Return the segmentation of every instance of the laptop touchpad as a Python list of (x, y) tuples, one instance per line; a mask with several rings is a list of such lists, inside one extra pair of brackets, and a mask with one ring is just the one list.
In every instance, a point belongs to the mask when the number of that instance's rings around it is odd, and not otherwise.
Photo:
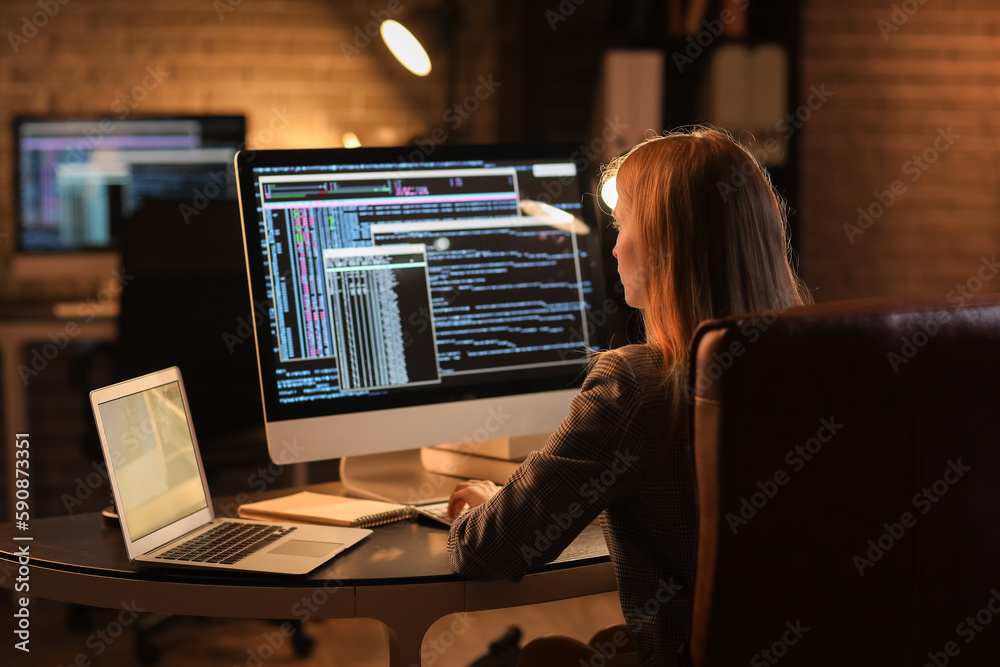
[(288, 541), (265, 552), (270, 554), (314, 557), (321, 557), (335, 552), (343, 548), (343, 544), (338, 543), (297, 540), (288, 540)]

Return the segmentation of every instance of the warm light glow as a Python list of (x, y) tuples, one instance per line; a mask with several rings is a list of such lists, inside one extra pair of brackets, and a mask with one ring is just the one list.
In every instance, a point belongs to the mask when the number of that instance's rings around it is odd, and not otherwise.
[(574, 216), (568, 212), (545, 202), (524, 199), (520, 201), (521, 208), (526, 214), (532, 217), (543, 218), (563, 222), (568, 222), (573, 220)]
[(345, 148), (356, 148), (361, 146), (361, 143), (356, 134), (352, 132), (348, 131), (343, 133), (342, 138), (342, 143)]
[(613, 211), (617, 203), (618, 197), (616, 186), (616, 177), (612, 177), (605, 182), (601, 189), (600, 195), (602, 199), (611, 211)]
[(419, 76), (426, 76), (431, 70), (431, 65), (428, 55), (418, 40), (414, 37), (412, 33), (399, 23), (393, 20), (385, 20), (379, 28), (383, 39), (389, 49), (401, 64), (413, 73)]
[(575, 233), (579, 235), (590, 234), (590, 228), (583, 221), (566, 211), (544, 202), (534, 200), (522, 199), (519, 203), (523, 213), (529, 217), (554, 228)]

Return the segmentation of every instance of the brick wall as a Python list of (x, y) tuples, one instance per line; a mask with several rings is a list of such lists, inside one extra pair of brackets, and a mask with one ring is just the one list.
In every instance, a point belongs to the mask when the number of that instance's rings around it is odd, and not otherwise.
[[(449, 46), (433, 36), (427, 43), (435, 69), (423, 79), (406, 72), (388, 53), (377, 34), (377, 18), (396, 17), (418, 32), (441, 23), (436, 0), (92, 0), (1, 0), (0, 5), (0, 297), (88, 298), (100, 286), (74, 275), (12, 283), (9, 267), (14, 242), (11, 118), (17, 114), (108, 114), (115, 118), (127, 113), (239, 113), (248, 117), (248, 146), (259, 149), (340, 146), (343, 131), (354, 131), (365, 145), (407, 144), (417, 137), (427, 141), (488, 142), (496, 139), (496, 98), (475, 91), (495, 71), (496, 43), (492, 33), (496, 2), (464, 2), (451, 64), (443, 60)], [(57, 445), (41, 449), (40, 484), (48, 503), (37, 508), (40, 516), (66, 513), (61, 494), (74, 495), (97, 455), (78, 446), (92, 421), (80, 386), (70, 385), (79, 346), (73, 345), (68, 353), (59, 355), (30, 386), (30, 431), (36, 441)], [(88, 365), (88, 389), (111, 381), (106, 358)], [(104, 485), (76, 510), (98, 509), (108, 502)], [(247, 471), (234, 465), (232, 492), (246, 488)], [(461, 105), (461, 124), (444, 114)], [(212, 481), (215, 493), (228, 490)]]
[[(67, 0), (4, 0), (0, 12), (0, 296), (12, 292), (4, 271), (13, 243), (10, 118), (14, 113), (231, 112), (247, 114), (250, 143), (258, 148), (339, 145), (342, 132), (354, 130), (365, 144), (406, 143), (418, 137), (429, 141), (437, 128), (451, 141), (491, 141), (500, 136), (497, 97), (475, 101), (476, 110), (455, 129), (444, 113), (472, 96), (480, 77), (499, 76), (497, 28), (502, 5), (494, 2), (462, 2), (457, 54), (450, 71), (438, 57), (434, 72), (424, 80), (408, 74), (388, 56), (379, 39), (354, 41), (374, 19), (370, 13), (392, 13), (417, 29), (441, 25), (433, 0), (336, 1), (326, 0)], [(998, 187), (1000, 72), (1000, 8), (989, 0), (808, 0), (804, 12), (801, 95), (802, 182), (799, 241), (803, 272), (819, 301), (872, 294), (945, 293), (969, 282), (1000, 247)], [(834, 93), (825, 101), (812, 94), (813, 88)], [(986, 280), (981, 290), (996, 290), (1000, 281)], [(25, 31), (25, 17), (44, 26)], [(59, 11), (50, 17), (41, 15), (43, 5)], [(446, 46), (432, 47), (432, 56), (443, 56)], [(361, 51), (345, 56), (343, 42)]]
[[(396, 17), (416, 28), (430, 29), (440, 23), (433, 0), (149, 0), (4, 0), (0, 5), (0, 187), (0, 265), (5, 266), (13, 245), (11, 117), (18, 113), (102, 113), (120, 117), (124, 113), (240, 113), (248, 117), (248, 144), (255, 148), (340, 146), (342, 132), (353, 130), (366, 145), (393, 145), (431, 137), (434, 129), (442, 128), (449, 141), (494, 141), (496, 134), (495, 99), (475, 100), (477, 108), (456, 128), (442, 116), (475, 92), (479, 77), (494, 72), (496, 42), (491, 31), (495, 8), (494, 2), (462, 3), (462, 25), (469, 30), (459, 35), (453, 70), (440, 60), (447, 48), (429, 43), (435, 69), (423, 79), (406, 72), (388, 53), (380, 39), (364, 36), (365, 29), (375, 33), (378, 23), (372, 15)], [(0, 295), (22, 288), (11, 286), (0, 267)]]
[(945, 295), (961, 286), (970, 291), (1000, 291), (1000, 276), (982, 259), (1000, 251), (1000, 33), (1000, 6), (991, 0), (809, 0), (804, 13), (801, 102), (806, 103), (812, 86), (823, 87), (833, 95), (823, 104), (817, 96), (802, 126), (802, 177), (800, 247), (803, 275), (819, 301), (857, 296), (920, 293)]

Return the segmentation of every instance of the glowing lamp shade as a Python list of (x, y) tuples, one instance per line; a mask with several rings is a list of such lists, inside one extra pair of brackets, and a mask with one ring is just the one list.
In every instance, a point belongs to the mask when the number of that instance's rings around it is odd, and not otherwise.
[(400, 63), (410, 71), (419, 76), (425, 76), (431, 72), (431, 64), (428, 55), (418, 40), (401, 24), (393, 20), (385, 20), (380, 27), (380, 31), (385, 44)]
[(348, 131), (343, 133), (342, 138), (342, 142), (345, 148), (356, 148), (361, 146), (361, 142), (354, 132)]
[(601, 189), (600, 196), (603, 202), (607, 205), (608, 209), (613, 211), (617, 203), (618, 197), (616, 186), (616, 177), (612, 177), (603, 184)]

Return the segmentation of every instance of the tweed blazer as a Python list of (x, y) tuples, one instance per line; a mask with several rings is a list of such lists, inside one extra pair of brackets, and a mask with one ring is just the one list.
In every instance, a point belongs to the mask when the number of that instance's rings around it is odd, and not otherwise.
[(622, 611), (644, 665), (682, 665), (687, 661), (696, 545), (696, 512), (689, 436), (689, 411), (682, 409), (672, 438), (668, 438), (669, 400), (661, 384), (661, 354), (650, 345), (632, 345), (600, 353), (571, 407), (570, 413), (542, 450), (531, 454), (491, 500), (459, 517), (449, 533), (449, 556), (455, 571), (469, 578), (518, 580), (530, 570), (554, 559), (599, 514), (615, 571)]

